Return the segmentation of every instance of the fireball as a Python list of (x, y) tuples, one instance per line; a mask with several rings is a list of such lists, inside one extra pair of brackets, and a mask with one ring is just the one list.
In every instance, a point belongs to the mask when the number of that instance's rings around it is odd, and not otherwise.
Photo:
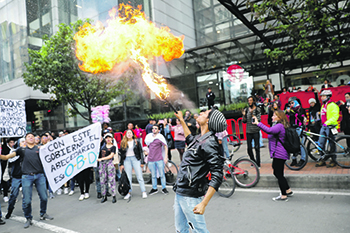
[(131, 59), (138, 64), (142, 70), (142, 78), (150, 89), (158, 96), (163, 99), (167, 97), (169, 93), (165, 79), (161, 76), (154, 73), (150, 67), (149, 60), (162, 56), (166, 62), (181, 57), (184, 52), (183, 40), (184, 36), (178, 37), (173, 35), (168, 27), (158, 27), (152, 22), (148, 21), (143, 13), (140, 6), (136, 9), (128, 5), (120, 4), (118, 17), (115, 7), (109, 12), (110, 18), (107, 22), (107, 26), (105, 28), (101, 22), (94, 25), (85, 23), (75, 35), (74, 39), (76, 42), (76, 57), (82, 62), (79, 66), (82, 71), (93, 73), (99, 73), (111, 71), (116, 64), (126, 61)]

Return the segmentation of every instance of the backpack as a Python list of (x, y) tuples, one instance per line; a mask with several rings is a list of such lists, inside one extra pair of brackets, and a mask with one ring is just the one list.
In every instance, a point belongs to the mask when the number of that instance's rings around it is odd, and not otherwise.
[(126, 173), (124, 169), (123, 169), (120, 180), (119, 181), (118, 190), (119, 194), (123, 196), (127, 195), (130, 189), (130, 185), (127, 174)]
[[(281, 143), (288, 153), (292, 153), (294, 154), (300, 152), (300, 148), (301, 144), (300, 142), (300, 138), (295, 128), (291, 127), (289, 127), (285, 129), (285, 136), (284, 143), (278, 138), (277, 138), (280, 143)], [(277, 140), (276, 143), (277, 145)]]

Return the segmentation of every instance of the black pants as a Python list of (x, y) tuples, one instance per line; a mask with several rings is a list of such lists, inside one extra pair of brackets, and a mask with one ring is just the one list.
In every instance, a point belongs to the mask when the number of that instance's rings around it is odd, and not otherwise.
[[(255, 133), (246, 133), (247, 139), (247, 151), (250, 158), (252, 160), (260, 167), (261, 163), (260, 165), (260, 141), (259, 143), (260, 137), (259, 132)], [(254, 138), (254, 146), (256, 155), (256, 159), (254, 159), (254, 156), (252, 148), (252, 141)]]
[(284, 176), (284, 172), (285, 160), (276, 158), (273, 158), (272, 166), (274, 175), (278, 180), (279, 187), (282, 195), (287, 195), (286, 191), (290, 188), (286, 179)]
[(210, 102), (208, 100), (208, 110), (212, 109), (212, 108), (214, 105), (214, 101)]
[[(86, 169), (82, 171), (75, 176), (76, 180), (78, 181), (81, 194), (88, 193), (89, 193), (89, 189), (91, 181), (90, 176), (90, 172), (91, 168), (86, 168)], [(84, 187), (84, 183), (85, 185), (85, 190)]]

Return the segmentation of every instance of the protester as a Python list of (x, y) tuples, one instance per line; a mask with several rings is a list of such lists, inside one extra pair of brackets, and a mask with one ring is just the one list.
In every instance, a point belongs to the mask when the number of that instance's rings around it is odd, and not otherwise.
[[(6, 180), (4, 180), (4, 174), (6, 170), (7, 172), (8, 161), (6, 160), (1, 160), (1, 171), (2, 169), (1, 178), (1, 185), (3, 192), (3, 199), (6, 204), (9, 200), (8, 194), (9, 186), (8, 179)], [(9, 139), (7, 139), (6, 145), (4, 145), (1, 149), (1, 154), (3, 155), (7, 155), (11, 153), (11, 152), (14, 148), (15, 144), (15, 140), (11, 138)]]
[[(183, 128), (188, 146), (188, 150), (184, 153), (182, 161), (179, 168), (178, 178), (174, 187), (175, 193), (174, 207), (175, 217), (175, 226), (177, 232), (189, 232), (190, 227), (193, 232), (208, 232), (204, 216), (205, 209), (214, 194), (218, 189), (222, 182), (223, 174), (224, 157), (221, 153), (221, 149), (215, 136), (215, 132), (221, 132), (225, 130), (227, 126), (225, 117), (217, 110), (209, 110), (204, 112), (201, 112), (197, 120), (201, 128), (201, 135), (193, 136), (191, 132), (186, 124), (180, 111), (175, 115), (180, 121)], [(210, 171), (211, 179), (208, 184), (207, 175)]]
[(184, 131), (180, 121), (178, 120), (180, 119), (176, 119), (176, 125), (171, 127), (171, 131), (174, 131), (174, 139), (175, 149), (177, 149), (179, 153), (180, 159), (180, 163), (182, 160), (185, 149), (185, 140)]
[(278, 102), (273, 102), (273, 103), (270, 108), (268, 116), (268, 123), (270, 126), (270, 128), (273, 124), (273, 119), (272, 121), (273, 113), (281, 108), (278, 106)]
[[(322, 126), (319, 134), (322, 135), (326, 136), (334, 140), (335, 138), (334, 134), (331, 131), (332, 127), (337, 129), (338, 124), (339, 112), (339, 108), (336, 103), (334, 103), (331, 99), (332, 95), (332, 91), (328, 90), (324, 90), (320, 93), (321, 99), (323, 104), (321, 108), (321, 122)], [(335, 154), (331, 156), (331, 160), (327, 167), (335, 167), (336, 165), (336, 156)], [(319, 140), (320, 147), (324, 150), (325, 148), (326, 140), (324, 137), (320, 137)], [(335, 151), (335, 144), (333, 141), (329, 140), (330, 149), (330, 153), (336, 152)], [(325, 161), (329, 158), (327, 158), (320, 160), (316, 165), (316, 167), (324, 166), (326, 165)]]
[[(247, 144), (247, 151), (250, 158), (253, 161), (260, 167), (261, 166), (260, 161), (260, 151), (259, 138), (259, 134), (260, 128), (253, 124), (253, 117), (256, 116), (260, 121), (261, 119), (261, 109), (256, 106), (254, 97), (250, 96), (249, 98), (248, 96), (248, 101), (249, 107), (242, 110), (243, 118), (243, 123), (247, 124), (246, 130)], [(256, 158), (254, 158), (254, 156), (252, 148), (252, 140), (254, 140), (255, 144), (255, 150)]]
[(215, 95), (212, 91), (211, 87), (208, 87), (208, 93), (207, 91), (206, 96), (208, 104), (208, 110), (212, 108), (214, 105)]
[(149, 147), (148, 160), (148, 166), (151, 172), (152, 176), (152, 188), (149, 193), (151, 195), (158, 193), (157, 184), (157, 170), (158, 170), (161, 182), (162, 188), (162, 193), (166, 195), (168, 194), (166, 187), (166, 183), (164, 171), (164, 165), (168, 162), (167, 147), (167, 143), (163, 135), (159, 133), (159, 126), (154, 124), (152, 129), (153, 133), (147, 134), (145, 141), (146, 145)]
[(309, 92), (314, 92), (314, 88), (312, 84), (308, 85), (310, 86), (304, 91)]
[[(4, 225), (6, 223), (2, 218), (1, 204), (0, 207), (0, 225)], [(2, 179), (2, 170), (0, 165), (0, 179)]]
[(324, 82), (324, 83), (321, 88), (324, 89), (328, 88), (333, 87), (330, 83), (328, 79), (327, 78)]
[(271, 84), (270, 80), (266, 80), (265, 89), (266, 99), (267, 97), (270, 101), (273, 100), (274, 90), (272, 83)]
[(339, 83), (338, 87), (345, 86), (347, 85), (345, 85), (345, 81), (346, 80), (342, 79), (340, 81), (340, 85)]
[(146, 134), (146, 135), (150, 133), (152, 133), (152, 128), (155, 123), (155, 120), (153, 119), (149, 119), (149, 122), (145, 128)]
[[(342, 100), (341, 103), (342, 104), (340, 107), (342, 114), (341, 130), (343, 131), (345, 135), (350, 135), (350, 92), (349, 92), (345, 94), (345, 104)], [(346, 139), (347, 141), (347, 148), (350, 148), (350, 137)]]
[(265, 126), (263, 123), (259, 122), (258, 118), (254, 116), (255, 121), (252, 123), (256, 125), (268, 134), (269, 144), (270, 156), (273, 160), (272, 164), (273, 172), (274, 176), (278, 179), (278, 182), (281, 193), (279, 196), (272, 198), (275, 201), (288, 201), (288, 197), (292, 196), (293, 194), (284, 175), (284, 171), (285, 161), (289, 159), (289, 155), (282, 143), (284, 143), (285, 139), (285, 129), (289, 127), (288, 119), (282, 110), (276, 110), (273, 115), (273, 121), (274, 123), (272, 127)]
[(142, 143), (142, 135), (143, 137), (142, 131), (143, 131), (141, 128), (140, 129), (138, 125), (135, 125), (135, 129), (134, 132), (137, 139), (140, 144), (142, 145), (143, 141)]
[[(144, 164), (142, 149), (142, 145), (137, 141), (133, 131), (128, 129), (121, 142), (120, 152), (121, 152), (120, 166), (120, 170), (124, 169), (128, 177), (130, 184), (132, 184), (132, 170), (134, 169), (142, 194), (142, 198), (147, 198), (147, 194), (142, 174), (141, 163)], [(132, 187), (131, 185), (129, 193), (123, 198), (127, 200), (131, 197)]]
[[(308, 123), (309, 121), (308, 128), (309, 128), (311, 132), (318, 134), (319, 134), (321, 128), (321, 124), (320, 113), (321, 106), (318, 99), (312, 98), (310, 98), (309, 101), (310, 106), (309, 108)], [(313, 140), (318, 141), (319, 136), (313, 136)]]
[(113, 138), (112, 134), (108, 133), (105, 136), (106, 143), (101, 149), (100, 158), (99, 156), (98, 162), (100, 163), (99, 168), (100, 177), (101, 189), (102, 198), (101, 203), (103, 203), (108, 200), (107, 199), (107, 188), (105, 187), (109, 186), (112, 196), (112, 203), (116, 203), (117, 202), (116, 197), (116, 184), (115, 177), (116, 173), (115, 168), (113, 163), (113, 159), (115, 154), (118, 154), (117, 147), (113, 145)]
[(92, 168), (87, 168), (80, 172), (75, 176), (78, 182), (80, 190), (81, 196), (80, 194), (79, 201), (84, 201), (82, 200), (87, 199), (90, 197), (89, 194), (90, 182), (91, 184), (90, 175), (90, 169)]
[(216, 133), (215, 135), (217, 138), (220, 145), (222, 145), (224, 154), (226, 159), (225, 163), (228, 164), (232, 163), (231, 162), (230, 159), (230, 155), (227, 143), (228, 143), (227, 141), (227, 137), (226, 137), (228, 134), (227, 130), (224, 130), (224, 131)]
[[(14, 209), (17, 197), (18, 197), (20, 187), (22, 184), (22, 178), (21, 161), (20, 156), (16, 156), (14, 157), (9, 159), (9, 166), (11, 169), (11, 192), (9, 201), (8, 206), (8, 210), (6, 215), (5, 218), (8, 219), (10, 218)], [(26, 139), (22, 138), (17, 141), (20, 143), (18, 143), (21, 148), (25, 148), (26, 147), (25, 140)]]
[(280, 110), (282, 103), (280, 100), (279, 95), (275, 94), (274, 97), (274, 99), (270, 102), (274, 103), (277, 102), (277, 105)]
[(35, 184), (40, 200), (40, 219), (43, 220), (47, 219), (52, 220), (53, 218), (46, 213), (47, 205), (47, 196), (46, 179), (44, 173), (43, 167), (39, 155), (39, 148), (34, 143), (35, 139), (33, 133), (27, 133), (25, 137), (26, 141), (26, 148), (19, 147), (16, 151), (6, 156), (0, 155), (0, 159), (6, 160), (14, 157), (19, 156), (22, 163), (21, 167), (22, 171), (22, 187), (23, 201), (22, 206), (25, 218), (26, 218), (26, 223), (24, 224), (24, 228), (28, 228), (32, 224), (32, 220), (33, 216), (31, 214), (32, 211), (31, 202), (33, 184)]
[(184, 119), (186, 123), (186, 124), (190, 130), (192, 135), (196, 135), (197, 128), (196, 125), (196, 121), (193, 117), (192, 119), (191, 111), (190, 110), (186, 110), (185, 114), (185, 118)]
[[(306, 113), (304, 109), (303, 109), (301, 105), (300, 100), (295, 97), (290, 97), (292, 98), (289, 98), (285, 113), (286, 114), (288, 119), (289, 119), (289, 123), (291, 127), (296, 128), (296, 130), (299, 136), (300, 136), (302, 132), (302, 128), (301, 128), (305, 123), (307, 119), (306, 118)], [(305, 165), (304, 164), (306, 160), (306, 154), (305, 150), (301, 150), (300, 155), (301, 153), (301, 157), (298, 163), (297, 158), (297, 154), (293, 154), (292, 158), (292, 162), (289, 166), (296, 166), (301, 167), (299, 166)], [(304, 143), (305, 138), (303, 138), (302, 143)]]

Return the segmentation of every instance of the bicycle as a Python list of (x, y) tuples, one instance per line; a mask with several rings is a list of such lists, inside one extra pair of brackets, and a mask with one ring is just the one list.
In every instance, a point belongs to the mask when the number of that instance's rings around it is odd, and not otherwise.
[[(331, 138), (324, 135), (319, 134), (306, 131), (302, 130), (302, 135), (306, 137), (306, 138), (312, 145), (313, 146), (309, 145), (306, 147), (311, 148), (309, 152), (309, 156), (316, 161), (320, 161), (322, 159), (326, 160), (333, 155), (336, 155), (337, 157), (335, 162), (341, 167), (344, 168), (350, 168), (350, 148), (347, 147), (347, 138), (350, 138), (350, 136), (348, 135), (334, 135), (336, 139), (334, 140)], [(321, 137), (323, 137), (327, 140), (326, 143), (325, 148), (327, 148), (323, 150), (318, 143), (317, 143), (312, 139), (310, 135)], [(332, 141), (335, 145), (335, 150), (334, 152), (330, 152), (330, 146), (329, 141)]]
[[(176, 164), (173, 161), (169, 160), (168, 159), (168, 163), (164, 165), (164, 170), (166, 182), (167, 185), (174, 185), (176, 181), (178, 172), (178, 168)], [(150, 171), (148, 167), (148, 163), (146, 163), (142, 169), (143, 174), (143, 178), (145, 183), (146, 184), (150, 183), (152, 179), (152, 176)]]
[[(223, 197), (227, 197), (227, 198), (233, 195), (234, 191), (235, 191), (236, 183), (232, 175), (232, 171), (230, 167), (229, 169), (229, 166), (225, 165), (223, 167), (223, 179), (221, 184), (217, 191), (219, 195)], [(211, 180), (211, 173), (209, 172), (208, 176), (207, 174), (208, 182)]]
[[(247, 158), (243, 158), (247, 156), (243, 156), (235, 160), (232, 165), (232, 163), (228, 164), (229, 170), (226, 171), (230, 172), (238, 186), (242, 187), (243, 188), (248, 188), (253, 187), (259, 182), (260, 176), (259, 168), (255, 162)], [(238, 151), (242, 143), (241, 142), (239, 138), (235, 135), (226, 135), (228, 141), (231, 146), (230, 158), (229, 160), (231, 161), (234, 155), (234, 152)]]

